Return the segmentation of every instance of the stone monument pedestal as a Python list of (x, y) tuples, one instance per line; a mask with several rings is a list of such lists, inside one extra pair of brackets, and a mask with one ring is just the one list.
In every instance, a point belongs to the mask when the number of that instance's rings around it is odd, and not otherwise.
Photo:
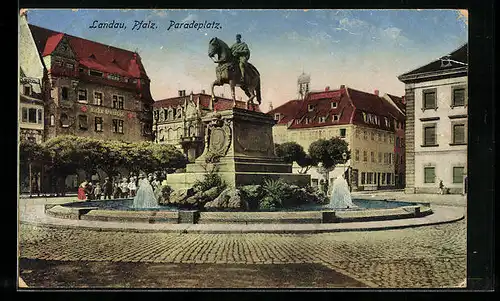
[(174, 190), (191, 187), (196, 180), (201, 180), (208, 171), (215, 170), (230, 188), (245, 185), (263, 184), (266, 179), (282, 179), (288, 183), (303, 186), (310, 184), (310, 175), (292, 174), (292, 165), (284, 162), (274, 154), (274, 145), (272, 133), (272, 127), (275, 123), (274, 119), (266, 114), (237, 108), (229, 110), (211, 113), (202, 119), (205, 125), (205, 147), (203, 153), (194, 162), (187, 165), (185, 173), (168, 174), (167, 182)]

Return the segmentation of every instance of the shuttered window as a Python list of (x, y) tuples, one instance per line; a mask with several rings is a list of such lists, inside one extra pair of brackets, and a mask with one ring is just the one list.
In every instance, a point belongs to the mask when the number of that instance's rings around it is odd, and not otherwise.
[(433, 167), (425, 167), (424, 170), (424, 183), (435, 183), (435, 168)]
[(453, 143), (456, 144), (461, 144), (465, 143), (465, 125), (463, 124), (455, 124), (457, 125), (453, 125)]
[(436, 126), (434, 125), (426, 125), (424, 128), (424, 144), (425, 146), (429, 146), (436, 145)]

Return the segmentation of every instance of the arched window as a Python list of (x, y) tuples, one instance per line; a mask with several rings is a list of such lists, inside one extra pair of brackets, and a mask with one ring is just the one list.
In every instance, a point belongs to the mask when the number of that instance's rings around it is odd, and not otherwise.
[(67, 114), (65, 113), (61, 113), (60, 118), (61, 126), (64, 127), (69, 127), (69, 118)]
[(172, 130), (170, 127), (167, 131), (167, 140), (169, 141), (173, 138), (172, 135)]
[(55, 117), (52, 113), (50, 116), (50, 124), (49, 122), (50, 126), (54, 126), (55, 124)]

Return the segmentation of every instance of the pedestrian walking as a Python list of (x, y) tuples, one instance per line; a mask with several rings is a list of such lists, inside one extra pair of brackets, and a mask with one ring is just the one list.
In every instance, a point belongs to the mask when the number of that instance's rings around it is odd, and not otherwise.
[(103, 189), (104, 199), (111, 199), (111, 197), (113, 193), (113, 186), (111, 182), (108, 177), (106, 177), (103, 185)]
[(120, 184), (119, 179), (116, 179), (113, 184), (113, 198), (116, 199), (120, 198), (122, 193), (121, 192)]

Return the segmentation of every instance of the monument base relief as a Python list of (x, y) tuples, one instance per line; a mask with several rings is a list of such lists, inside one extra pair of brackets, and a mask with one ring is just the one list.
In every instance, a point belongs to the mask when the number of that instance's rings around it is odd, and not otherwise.
[(194, 162), (187, 165), (185, 173), (168, 174), (168, 185), (174, 189), (187, 188), (192, 186), (196, 180), (201, 180), (206, 173), (213, 171), (218, 173), (228, 186), (233, 187), (262, 184), (267, 179), (277, 180), (279, 178), (290, 184), (294, 184), (302, 187), (310, 183), (310, 175), (292, 174), (292, 165), (284, 162), (275, 155), (272, 128), (275, 123), (272, 117), (260, 112), (251, 111), (237, 108), (210, 114), (203, 119), (205, 126), (205, 147), (203, 153)]

